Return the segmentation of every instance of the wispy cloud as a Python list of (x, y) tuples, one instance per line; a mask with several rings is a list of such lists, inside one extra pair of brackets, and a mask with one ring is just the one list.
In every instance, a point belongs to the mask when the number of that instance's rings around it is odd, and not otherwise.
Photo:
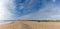
[(52, 3), (48, 2), (49, 3), (42, 2), (46, 4), (43, 5), (46, 5), (41, 8), (43, 9), (41, 9), (37, 12), (33, 13), (20, 17), (20, 19), (25, 20), (58, 20), (56, 19), (60, 20), (60, 12), (59, 14), (60, 10), (60, 7), (56, 5), (59, 5), (55, 3), (54, 4), (51, 0)]
[[(39, 8), (39, 10), (38, 9), (36, 9), (36, 7), (38, 8), (37, 6), (38, 6), (38, 4), (35, 3), (38, 2), (37, 0), (31, 0), (31, 2), (29, 4), (25, 2), (25, 3), (23, 3), (23, 5), (21, 4), (22, 6), (19, 6), (19, 10), (18, 9), (16, 10), (16, 5), (15, 5), (15, 2), (14, 2), (15, 0), (0, 0), (0, 20), (15, 20), (16, 19), (18, 20), (19, 19), (19, 20), (43, 20), (43, 19), (54, 19), (55, 17), (56, 19), (59, 18), (60, 19), (59, 17), (60, 17), (60, 14), (59, 14), (60, 10), (59, 10), (60, 9), (59, 6), (57, 6), (58, 4), (56, 4), (56, 2), (57, 0), (54, 0), (52, 1), (52, 0), (48, 0), (48, 1), (47, 0), (41, 0), (41, 1), (39, 1), (40, 3), (39, 4), (41, 3), (41, 5), (39, 5), (40, 8)], [(32, 13), (28, 13), (28, 11)], [(22, 12), (21, 14), (20, 12)], [(31, 3), (33, 3), (31, 4)], [(35, 8), (33, 9), (33, 8)], [(23, 10), (23, 9), (25, 9)], [(26, 10), (26, 9), (28, 9)], [(31, 10), (33, 10), (31, 11)], [(36, 2), (35, 2), (36, 1)], [(48, 2), (49, 1), (49, 2)], [(55, 2), (55, 3), (54, 2)], [(25, 4), (25, 5), (24, 4)], [(28, 5), (27, 4), (28, 4)], [(36, 4), (36, 5), (35, 4)], [(36, 6), (37, 5), (37, 6)], [(26, 8), (27, 7), (27, 8)], [(18, 10), (18, 11), (17, 10)], [(38, 11), (37, 10), (38, 10)], [(35, 11), (36, 11), (36, 12)], [(21, 16), (22, 15), (22, 16)]]

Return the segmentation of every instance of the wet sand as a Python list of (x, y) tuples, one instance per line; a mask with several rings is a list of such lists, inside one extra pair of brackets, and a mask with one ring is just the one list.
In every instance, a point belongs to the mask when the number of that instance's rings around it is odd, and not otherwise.
[(15, 22), (14, 22), (10, 24), (0, 25), (0, 29), (60, 29), (60, 22), (42, 22), (30, 21), (17, 21)]

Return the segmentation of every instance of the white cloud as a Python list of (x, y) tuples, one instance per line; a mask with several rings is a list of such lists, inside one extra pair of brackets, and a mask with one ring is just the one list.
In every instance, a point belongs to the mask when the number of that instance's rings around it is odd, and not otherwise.
[[(0, 20), (7, 20), (11, 19), (13, 14), (8, 10), (13, 9), (14, 9), (14, 5), (12, 4), (13, 2), (13, 0), (0, 0)], [(9, 8), (8, 9), (9, 6), (13, 6)]]

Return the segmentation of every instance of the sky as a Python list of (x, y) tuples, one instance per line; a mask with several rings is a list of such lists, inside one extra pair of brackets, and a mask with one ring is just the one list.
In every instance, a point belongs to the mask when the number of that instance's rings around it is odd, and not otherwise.
[(59, 7), (60, 3), (59, 4), (60, 0), (0, 0), (0, 20), (60, 20), (60, 12), (59, 14), (60, 10), (60, 5)]

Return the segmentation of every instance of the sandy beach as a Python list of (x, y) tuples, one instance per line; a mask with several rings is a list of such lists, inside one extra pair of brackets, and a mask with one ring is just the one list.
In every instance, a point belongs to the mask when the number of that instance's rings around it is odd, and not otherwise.
[(0, 24), (0, 29), (60, 29), (60, 22), (42, 22), (30, 21), (17, 21), (9, 24), (1, 25)]

